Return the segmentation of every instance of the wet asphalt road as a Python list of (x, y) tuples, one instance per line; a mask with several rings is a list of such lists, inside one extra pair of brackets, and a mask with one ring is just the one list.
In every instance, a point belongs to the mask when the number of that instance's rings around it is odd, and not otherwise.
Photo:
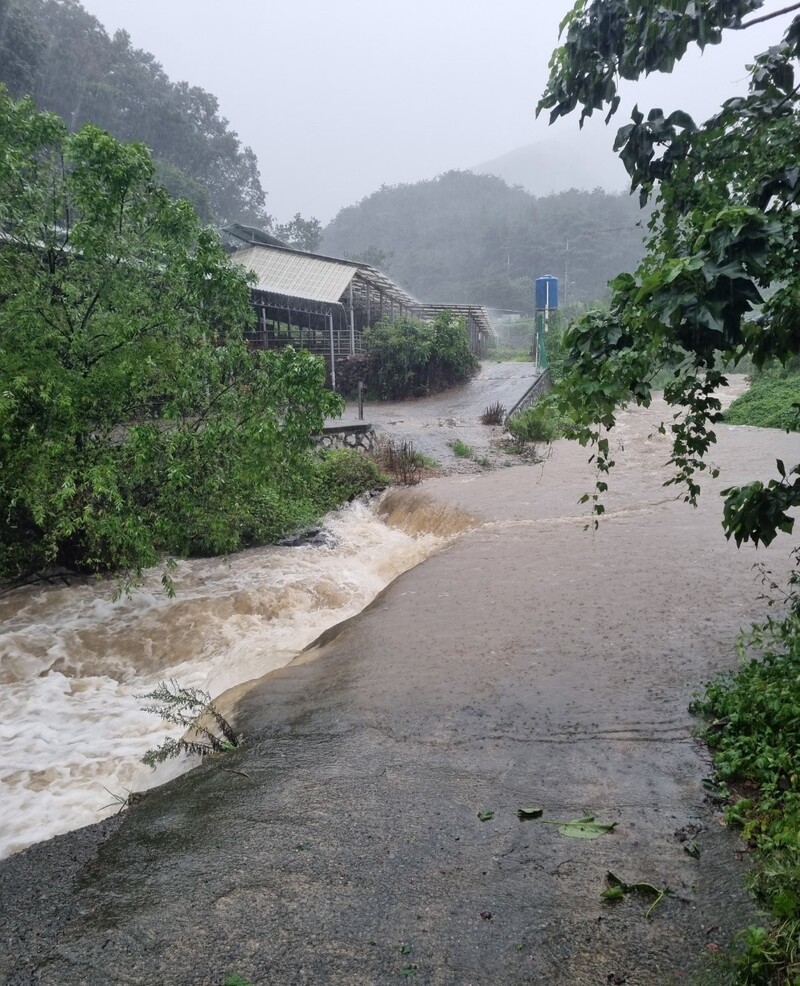
[[(400, 492), (385, 507), (389, 518), (406, 510), (435, 524), (444, 504), (464, 533), (452, 546), (394, 582), (365, 612), (324, 637), (316, 648), (238, 696), (234, 719), (247, 744), (156, 791), (117, 820), (34, 847), (0, 864), (0, 982), (49, 986), (122, 983), (220, 986), (234, 973), (253, 984), (377, 984), (410, 982), (448, 986), (536, 983), (576, 986), (620, 982), (635, 986), (686, 983), (705, 955), (753, 917), (743, 887), (744, 853), (701, 785), (710, 768), (686, 708), (692, 693), (714, 670), (734, 663), (731, 647), (737, 629), (762, 611), (751, 563), (766, 556), (777, 568), (790, 562), (779, 549), (737, 552), (720, 534), (718, 500), (710, 488), (696, 511), (674, 501), (661, 486), (665, 448), (654, 431), (658, 409), (625, 418), (620, 435), (625, 444), (601, 532), (589, 534), (577, 499), (593, 479), (582, 449), (560, 445), (546, 465), (440, 479), (425, 485), (432, 506), (415, 491)], [(723, 427), (715, 458), (725, 471), (716, 486), (769, 472), (776, 456), (799, 460), (798, 436)], [(648, 920), (646, 900), (634, 895), (612, 906), (600, 897), (608, 871), (673, 891)], [(617, 827), (594, 842), (568, 838), (552, 823), (591, 813)], [(541, 807), (543, 819), (519, 820), (519, 807)], [(683, 849), (687, 832), (699, 848), (697, 859)]]

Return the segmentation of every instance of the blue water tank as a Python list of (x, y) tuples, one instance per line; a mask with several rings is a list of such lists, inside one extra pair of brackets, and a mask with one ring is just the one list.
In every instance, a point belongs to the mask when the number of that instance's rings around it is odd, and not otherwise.
[(535, 284), (535, 308), (538, 310), (550, 310), (558, 308), (558, 286), (559, 282), (558, 277), (551, 275), (546, 275), (536, 279)]

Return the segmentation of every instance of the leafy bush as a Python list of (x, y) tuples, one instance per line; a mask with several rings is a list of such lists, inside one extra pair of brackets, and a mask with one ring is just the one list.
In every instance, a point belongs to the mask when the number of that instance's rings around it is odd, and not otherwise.
[(550, 373), (551, 380), (554, 385), (563, 379), (566, 369), (568, 354), (568, 349), (564, 337), (564, 321), (560, 316), (554, 322), (545, 335), (544, 339), (547, 367)]
[(750, 425), (768, 428), (779, 428), (789, 431), (800, 431), (800, 411), (796, 405), (800, 405), (800, 371), (775, 367), (755, 376), (749, 390), (734, 401), (724, 415), (724, 420), (729, 423)]
[(318, 503), (324, 511), (351, 500), (360, 494), (386, 485), (388, 481), (376, 463), (364, 453), (349, 449), (341, 449), (323, 453), (317, 469), (318, 489)]
[(451, 443), (451, 448), (455, 456), (461, 458), (471, 458), (473, 454), (471, 447), (461, 440), (457, 439)]
[(759, 903), (774, 916), (772, 928), (752, 927), (744, 932), (742, 953), (735, 959), (736, 981), (740, 986), (766, 986), (773, 983), (796, 983), (800, 974), (800, 717), (800, 615), (794, 607), (783, 620), (770, 620), (753, 630), (740, 644), (743, 658), (752, 647), (764, 656), (744, 662), (736, 674), (724, 676), (707, 686), (706, 694), (693, 708), (713, 720), (705, 734), (712, 749), (718, 777), (746, 796), (735, 798), (726, 813), (729, 822), (743, 826), (744, 834), (760, 850), (761, 858), (756, 870), (753, 887)]
[(443, 312), (432, 322), (406, 317), (382, 321), (365, 332), (368, 357), (368, 370), (366, 382), (369, 390), (381, 399), (398, 399), (421, 396), (444, 389), (454, 384), (466, 381), (478, 366), (478, 361), (470, 349), (467, 331), (463, 320), (454, 318), (449, 312)]
[(506, 424), (507, 429), (517, 441), (528, 442), (552, 442), (564, 434), (565, 426), (564, 421), (553, 403), (546, 398), (542, 398), (530, 407), (508, 420)]

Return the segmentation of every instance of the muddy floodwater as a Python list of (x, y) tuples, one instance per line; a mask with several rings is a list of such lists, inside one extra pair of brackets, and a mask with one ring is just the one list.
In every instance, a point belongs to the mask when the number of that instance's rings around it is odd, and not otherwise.
[(0, 741), (4, 747), (0, 775), (0, 858), (37, 841), (97, 821), (118, 810), (129, 793), (144, 790), (187, 769), (186, 763), (172, 760), (153, 771), (140, 763), (141, 756), (169, 736), (179, 737), (182, 731), (141, 710), (140, 695), (168, 678), (215, 695), (285, 665), (326, 629), (359, 612), (389, 582), (436, 551), (453, 535), (452, 522), (424, 511), (395, 513), (387, 524), (378, 510), (358, 502), (326, 518), (329, 545), (288, 548), (271, 547), (242, 552), (231, 558), (181, 562), (175, 575), (178, 596), (170, 600), (161, 590), (158, 571), (151, 574), (142, 588), (115, 602), (112, 582), (92, 581), (60, 587), (28, 587), (0, 597)]
[[(221, 693), (220, 701), (246, 742), (156, 789), (122, 815), (15, 853), (0, 863), (0, 981), (44, 986), (171, 983), (177, 986), (216, 986), (235, 974), (251, 984), (369, 984), (413, 981), (441, 986), (491, 983), (656, 986), (684, 983), (756, 916), (745, 888), (747, 852), (702, 784), (711, 767), (688, 710), (692, 695), (718, 670), (734, 667), (736, 632), (765, 613), (757, 562), (781, 578), (791, 567), (790, 545), (778, 539), (769, 549), (737, 548), (722, 535), (720, 490), (729, 484), (775, 475), (775, 461), (800, 462), (800, 435), (721, 425), (710, 458), (723, 472), (705, 483), (699, 508), (691, 509), (663, 484), (670, 446), (657, 428), (670, 409), (658, 403), (624, 414), (613, 437), (616, 462), (599, 531), (578, 499), (595, 481), (585, 450), (560, 442), (544, 464), (446, 476), (391, 495), (376, 522), (418, 552), (357, 616), (331, 629), (289, 664)], [(205, 595), (197, 609), (226, 625), (253, 575)], [(613, 905), (602, 898), (610, 872), (626, 883), (648, 883), (665, 891), (656, 911), (636, 893)], [(590, 814), (606, 827), (596, 841), (567, 837), (559, 826)], [(69, 677), (58, 648), (35, 657), (46, 678)], [(162, 677), (183, 664), (149, 664), (148, 675)], [(522, 807), (542, 812), (536, 818), (519, 818)]]

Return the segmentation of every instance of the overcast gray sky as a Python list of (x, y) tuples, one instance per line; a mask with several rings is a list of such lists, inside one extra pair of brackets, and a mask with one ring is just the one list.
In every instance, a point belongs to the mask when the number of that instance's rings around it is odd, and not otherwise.
[[(523, 145), (577, 130), (577, 117), (548, 130), (544, 120), (534, 121), (534, 106), (547, 80), (547, 62), (558, 37), (558, 24), (573, 0), (223, 0), (81, 0), (111, 33), (124, 27), (135, 45), (153, 53), (173, 81), (185, 80), (214, 93), (233, 128), (257, 154), (270, 212), (283, 221), (298, 211), (327, 221), (339, 210), (385, 185), (429, 178), (453, 168), (467, 168)], [(673, 77), (653, 77), (632, 93), (642, 106), (684, 107), (699, 116), (709, 115), (733, 90), (741, 89), (749, 56), (775, 42), (786, 17), (738, 34), (680, 66)], [(779, 9), (781, 0), (767, 0), (764, 11)]]

